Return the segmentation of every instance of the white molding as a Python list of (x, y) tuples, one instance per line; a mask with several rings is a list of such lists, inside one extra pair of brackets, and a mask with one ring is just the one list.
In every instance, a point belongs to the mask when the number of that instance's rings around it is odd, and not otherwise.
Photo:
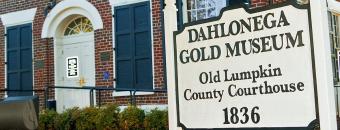
[[(157, 108), (159, 110), (167, 110), (168, 109), (168, 105), (166, 104), (164, 105), (138, 105), (137, 107), (147, 112), (151, 112), (150, 111)], [(129, 106), (119, 106), (120, 110), (123, 110), (127, 108)]]
[(14, 12), (9, 13), (0, 15), (0, 17), (4, 26), (6, 27), (18, 25), (29, 23), (32, 23), (34, 19), (36, 12), (37, 8), (34, 8), (30, 9)]
[(94, 30), (101, 29), (103, 28), (103, 22), (101, 18), (101, 16), (96, 8), (92, 4), (85, 0), (63, 0), (63, 1), (57, 4), (51, 11), (47, 16), (44, 22), (41, 37), (43, 38), (54, 37), (59, 25), (63, 22), (63, 20), (71, 16), (76, 15), (81, 15), (87, 17), (92, 23)]
[(165, 39), (166, 67), (167, 83), (168, 103), (168, 109), (169, 129), (172, 130), (178, 130), (182, 129), (177, 126), (177, 120), (176, 101), (176, 97), (175, 92), (176, 94), (175, 85), (175, 75), (174, 64), (175, 62), (173, 53), (174, 51), (174, 41), (173, 36), (174, 36), (173, 32), (177, 30), (177, 9), (175, 5), (176, 1), (174, 0), (166, 0), (165, 2), (166, 6), (163, 10), (164, 14), (164, 31)]
[[(113, 91), (112, 94), (113, 97), (128, 96), (130, 96), (130, 92), (125, 92), (127, 91), (121, 92)], [(138, 96), (145, 95), (143, 96), (148, 95), (152, 95), (156, 93), (153, 92), (136, 92), (135, 95)]]
[(335, 0), (327, 0), (328, 4), (328, 7), (329, 11), (333, 12), (334, 13), (340, 14), (340, 2), (338, 2)]
[(109, 0), (110, 5), (113, 6), (115, 0)]
[(152, 2), (149, 0), (110, 0), (110, 2), (111, 6), (116, 7), (114, 6), (119, 6), (131, 4), (142, 2), (148, 1)]
[(188, 14), (187, 11), (188, 13), (187, 5), (187, 1), (189, 0), (182, 0), (183, 6), (182, 7), (182, 11), (183, 23), (188, 23)]
[(335, 101), (335, 97), (333, 79), (331, 55), (330, 44), (328, 16), (327, 8), (327, 4), (325, 0), (311, 0), (310, 2), (311, 16), (312, 20), (313, 36), (314, 47), (316, 75), (318, 104), (319, 111), (320, 129), (325, 130), (336, 130), (337, 128), (336, 118)]
[[(34, 89), (34, 78), (35, 80), (34, 73), (34, 47), (33, 36), (33, 32), (34, 28), (33, 23), (37, 8), (32, 8), (30, 9), (13, 12), (8, 13), (0, 15), (0, 18), (5, 28), (4, 29), (5, 34), (7, 33), (7, 29), (8, 27), (26, 24), (32, 23), (31, 24), (32, 34), (31, 32), (32, 38), (32, 62), (33, 60), (32, 67), (32, 89)], [(7, 61), (7, 39), (8, 38), (4, 37), (5, 46), (4, 47), (4, 59), (6, 63)], [(5, 75), (4, 88), (7, 88), (7, 64), (5, 64)], [(5, 97), (8, 97), (8, 93), (6, 91), (5, 93)], [(35, 94), (35, 92), (32, 93)], [(21, 17), (18, 17), (19, 16)]]

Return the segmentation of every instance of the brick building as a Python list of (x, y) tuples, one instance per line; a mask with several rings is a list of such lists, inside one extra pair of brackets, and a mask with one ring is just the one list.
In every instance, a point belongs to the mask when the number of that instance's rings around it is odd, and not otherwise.
[[(54, 86), (71, 87), (88, 87), (126, 89), (166, 90), (164, 51), (162, 15), (163, 0), (45, 0), (2, 0), (0, 4), (0, 90), (35, 90), (34, 92), (0, 91), (0, 98), (22, 95), (39, 95), (41, 101), (45, 100), (45, 87), (50, 86), (48, 99), (55, 99), (57, 103), (57, 110), (62, 111), (68, 108), (76, 106), (85, 107), (91, 103), (89, 90), (67, 89), (53, 89)], [(196, 0), (177, 0), (179, 25), (190, 22), (217, 16), (223, 7), (235, 4), (244, 3), (251, 8), (260, 7), (285, 0)], [(115, 102), (121, 105), (127, 105), (130, 101), (130, 91), (123, 91), (104, 90), (95, 92), (94, 104)], [(137, 92), (136, 103), (147, 107), (166, 107), (167, 101), (167, 94), (163, 92)], [(45, 102), (40, 102), (43, 107)]]
[[(36, 90), (34, 94), (39, 95), (41, 101), (45, 100), (43, 91), (46, 86), (81, 87), (103, 87), (125, 89), (146, 89), (151, 90), (164, 88), (161, 17), (161, 4), (160, 0), (99, 0), (60, 0), (56, 1), (40, 0), (6, 0), (0, 2), (0, 14), (1, 18), (0, 27), (1, 63), (0, 68), (0, 83), (1, 89), (16, 90)], [(90, 102), (89, 95), (89, 90), (61, 89), (50, 89), (49, 99), (56, 99), (57, 103), (57, 109), (61, 111), (74, 106), (88, 106)], [(103, 91), (100, 93), (96, 91), (97, 99), (101, 97), (101, 103), (113, 102), (114, 101), (120, 104), (128, 104), (130, 100), (130, 93), (125, 91), (120, 92), (112, 91)], [(146, 104), (156, 104), (160, 106), (167, 104), (166, 93), (143, 92), (137, 92), (137, 103), (141, 105)], [(1, 97), (9, 96), (28, 95), (32, 95), (32, 92), (22, 92), (10, 91), (5, 93), (1, 92)], [(95, 100), (96, 105), (100, 100)]]

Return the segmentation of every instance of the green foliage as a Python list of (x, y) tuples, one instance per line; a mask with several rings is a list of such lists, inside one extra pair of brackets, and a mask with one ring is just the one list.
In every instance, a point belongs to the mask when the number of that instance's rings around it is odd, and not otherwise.
[(54, 128), (54, 124), (55, 118), (56, 118), (58, 114), (53, 110), (45, 110), (41, 112), (39, 118), (39, 130), (52, 129)]
[(46, 110), (41, 112), (39, 118), (39, 130), (168, 130), (168, 115), (166, 110), (160, 110), (156, 109), (152, 110), (145, 115), (145, 112), (141, 109), (135, 106), (129, 106), (121, 112), (117, 105), (108, 105), (101, 108), (88, 107), (83, 109), (75, 108), (69, 109), (62, 113), (58, 114), (57, 112), (50, 110)]
[(135, 106), (128, 106), (127, 108), (120, 113), (119, 118), (120, 123), (120, 128), (123, 130), (142, 130), (143, 128), (143, 123), (145, 116), (144, 110), (141, 109)]
[(80, 118), (80, 115), (81, 111), (78, 107), (74, 107), (76, 108), (69, 109), (62, 113), (57, 116), (55, 121), (54, 124), (55, 122), (54, 128), (57, 130), (74, 130), (76, 128), (76, 124), (77, 120), (81, 119)]
[(167, 130), (169, 129), (169, 122), (168, 118), (169, 120), (168, 114), (168, 110), (164, 110), (164, 114), (162, 119), (162, 123)]
[(168, 117), (167, 110), (158, 110), (157, 108), (152, 110), (148, 113), (147, 113), (144, 121), (144, 125), (146, 130), (168, 130)]
[(100, 109), (100, 111), (98, 115), (97, 122), (97, 129), (104, 130), (120, 130), (119, 125), (119, 114), (120, 110), (118, 106), (114, 104), (112, 104), (104, 107), (104, 109)]
[(72, 129), (70, 127), (69, 120), (70, 122), (70, 117), (69, 113), (64, 112), (64, 113), (59, 114), (56, 118), (54, 124), (54, 128), (57, 130), (68, 130)]
[(78, 118), (77, 117), (74, 119), (77, 119), (75, 123), (77, 129), (84, 130), (95, 130), (96, 128), (96, 123), (98, 119), (97, 118), (99, 113), (99, 109), (92, 107), (88, 107), (86, 108), (81, 111), (80, 110), (80, 114)]

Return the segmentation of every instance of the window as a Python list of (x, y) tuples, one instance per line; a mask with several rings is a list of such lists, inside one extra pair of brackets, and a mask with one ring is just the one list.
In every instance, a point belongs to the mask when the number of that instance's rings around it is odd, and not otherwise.
[(84, 33), (91, 32), (93, 31), (93, 27), (90, 21), (90, 20), (85, 17), (82, 17), (78, 18), (72, 21), (67, 27), (64, 33), (64, 36), (79, 34)]
[(188, 0), (187, 3), (188, 22), (189, 21), (194, 21), (209, 18), (217, 16), (219, 13), (220, 9), (226, 6), (226, 1), (224, 0)]
[[(7, 88), (11, 90), (32, 90), (33, 88), (33, 79), (32, 56), (32, 24), (30, 23), (31, 24), (26, 24), (8, 27), (7, 30), (7, 39), (6, 37), (7, 43), (6, 49), (7, 53)], [(8, 96), (32, 96), (34, 92), (8, 92)]]
[(222, 8), (226, 7), (227, 6), (242, 3), (249, 4), (248, 0), (186, 0), (187, 18), (189, 23), (190, 22), (205, 19), (218, 16)]
[(150, 14), (150, 10), (149, 1), (145, 2), (115, 7), (114, 13), (115, 29), (115, 58), (116, 88), (143, 89), (153, 89), (152, 61), (151, 31)]
[(340, 36), (339, 29), (339, 21), (338, 16), (335, 15), (329, 12), (329, 22), (330, 32), (331, 50), (332, 56), (333, 74), (333, 79), (335, 84), (339, 84), (339, 68), (338, 64), (339, 60), (337, 57), (339, 57), (340, 55), (336, 53), (340, 52), (340, 41), (339, 34)]

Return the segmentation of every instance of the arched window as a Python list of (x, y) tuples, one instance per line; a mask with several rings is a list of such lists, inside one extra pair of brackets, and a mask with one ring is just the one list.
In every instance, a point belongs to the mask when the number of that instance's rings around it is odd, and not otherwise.
[(85, 17), (81, 17), (79, 18), (78, 18), (69, 23), (69, 24), (66, 29), (64, 33), (64, 36), (66, 36), (78, 34), (84, 33), (91, 32), (93, 31), (93, 27), (91, 21)]

